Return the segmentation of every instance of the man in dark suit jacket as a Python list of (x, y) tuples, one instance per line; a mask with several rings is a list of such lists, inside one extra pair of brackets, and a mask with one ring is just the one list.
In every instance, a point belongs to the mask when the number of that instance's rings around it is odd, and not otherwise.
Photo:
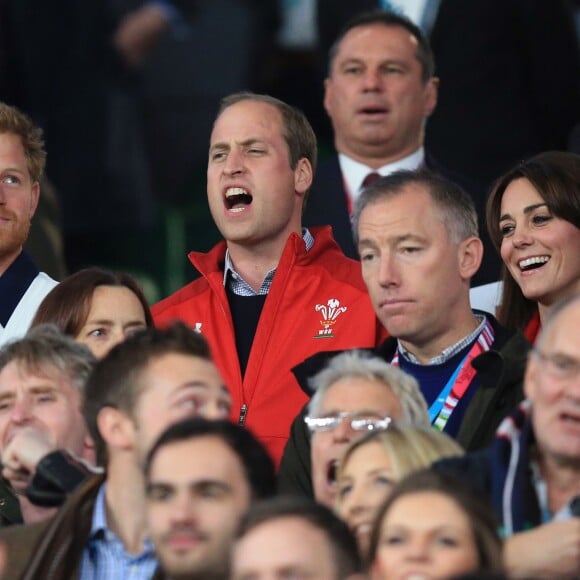
[[(414, 170), (425, 165), (462, 184), (477, 202), (478, 213), (483, 220), (485, 193), (477, 187), (443, 169), (424, 151), (423, 144), (425, 122), (437, 106), (439, 79), (434, 76), (434, 59), (429, 43), (419, 28), (406, 18), (389, 12), (376, 11), (363, 14), (350, 22), (330, 50), (328, 77), (325, 81), (325, 106), (334, 128), (335, 144), (338, 155), (321, 162), (305, 213), (305, 224), (310, 225), (332, 224), (334, 237), (348, 256), (357, 257), (350, 224), (350, 213), (361, 189), (373, 176), (388, 174), (400, 169)], [(473, 285), (498, 280), (499, 260), (490, 243), (485, 264)]]
[[(565, 149), (567, 139), (573, 126), (580, 121), (580, 63), (573, 16), (568, 0), (428, 0), (425, 4), (425, 13), (431, 10), (430, 18), (421, 18), (421, 25), (431, 44), (441, 82), (437, 108), (430, 119), (426, 139), (426, 148), (443, 163), (487, 188), (498, 175), (520, 160), (546, 150)], [(385, 6), (385, 2), (377, 0), (318, 0), (319, 48), (326, 52), (347, 22), (359, 13)], [(390, 0), (391, 6), (407, 11), (406, 0)]]

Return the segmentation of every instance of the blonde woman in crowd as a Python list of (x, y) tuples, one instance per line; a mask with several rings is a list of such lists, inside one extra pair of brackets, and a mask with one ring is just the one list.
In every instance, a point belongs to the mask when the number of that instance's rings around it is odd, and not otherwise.
[(462, 455), (463, 451), (459, 444), (443, 433), (429, 427), (421, 428), (401, 426), (393, 424), (386, 431), (371, 433), (355, 441), (346, 451), (339, 468), (337, 480), (338, 494), (335, 508), (338, 514), (345, 521), (356, 536), (362, 555), (367, 555), (370, 532), (376, 513), (396, 483), (410, 473), (429, 466), (435, 461), (442, 458)]

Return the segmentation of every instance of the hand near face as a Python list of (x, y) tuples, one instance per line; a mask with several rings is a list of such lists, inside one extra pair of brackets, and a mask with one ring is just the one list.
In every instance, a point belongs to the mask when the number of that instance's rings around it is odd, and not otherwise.
[(2, 476), (8, 480), (16, 490), (23, 489), (27, 486), (34, 475), (38, 462), (46, 455), (56, 449), (55, 443), (51, 441), (48, 434), (38, 429), (31, 427), (27, 427), (18, 431), (14, 437), (7, 446), (2, 455)]
[(573, 517), (567, 520), (547, 523), (530, 531), (516, 534), (506, 540), (504, 554), (505, 564), (510, 577), (520, 578), (537, 577), (557, 577), (577, 574), (580, 563), (580, 518)]
[(130, 13), (121, 21), (114, 35), (114, 45), (129, 66), (137, 68), (143, 65), (154, 49), (169, 26), (167, 19), (161, 10), (153, 4), (147, 4), (141, 8)]

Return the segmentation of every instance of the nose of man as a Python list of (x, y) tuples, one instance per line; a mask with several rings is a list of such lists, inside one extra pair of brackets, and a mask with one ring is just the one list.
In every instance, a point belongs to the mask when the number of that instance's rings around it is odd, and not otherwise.
[(180, 493), (174, 500), (170, 508), (170, 519), (172, 526), (176, 526), (180, 527), (184, 526), (189, 527), (195, 527), (196, 514), (195, 503), (187, 493)]
[(365, 91), (379, 91), (383, 89), (382, 77), (379, 70), (369, 68), (365, 72), (362, 77), (363, 89)]
[(17, 397), (14, 403), (10, 416), (11, 421), (16, 424), (20, 425), (29, 422), (32, 416), (32, 410), (31, 403), (29, 399), (25, 397)]
[(379, 257), (378, 274), (378, 281), (381, 287), (385, 287), (396, 286), (400, 285), (400, 277), (396, 257), (389, 253), (384, 253)]
[(224, 173), (229, 176), (236, 175), (243, 172), (244, 168), (244, 160), (243, 153), (234, 148), (228, 152), (227, 156), (224, 162), (223, 169)]
[(355, 434), (353, 430), (351, 424), (350, 419), (351, 418), (347, 417), (342, 419), (342, 420), (336, 428), (332, 430), (332, 435), (334, 443), (348, 443), (353, 439)]
[(222, 420), (227, 419), (227, 415), (221, 410), (219, 401), (213, 400), (208, 400), (203, 406), (200, 411), (200, 415), (207, 419), (212, 420)]

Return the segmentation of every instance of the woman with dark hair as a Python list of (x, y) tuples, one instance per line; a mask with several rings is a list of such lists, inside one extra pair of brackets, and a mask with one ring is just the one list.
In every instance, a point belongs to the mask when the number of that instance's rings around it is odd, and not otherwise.
[(412, 474), (399, 483), (379, 511), (371, 535), (370, 545), (371, 577), (376, 580), (389, 580), (408, 577), (449, 578), (457, 575), (478, 572), (502, 572), (502, 542), (498, 534), (492, 510), (460, 482), (449, 476), (429, 471), (420, 471)]
[(94, 267), (81, 270), (65, 279), (48, 294), (40, 305), (30, 327), (44, 323), (54, 323), (63, 333), (72, 337), (77, 341), (86, 344), (97, 358), (102, 358), (117, 344), (136, 331), (154, 326), (148, 303), (141, 288), (135, 279), (127, 273), (115, 272)]
[(521, 163), (499, 178), (495, 184), (487, 203), (487, 224), (490, 236), (504, 263), (503, 292), (498, 319), (507, 327), (525, 331), (526, 336), (532, 343), (535, 339), (541, 322), (550, 306), (562, 299), (580, 291), (580, 156), (563, 152), (545, 152)]

